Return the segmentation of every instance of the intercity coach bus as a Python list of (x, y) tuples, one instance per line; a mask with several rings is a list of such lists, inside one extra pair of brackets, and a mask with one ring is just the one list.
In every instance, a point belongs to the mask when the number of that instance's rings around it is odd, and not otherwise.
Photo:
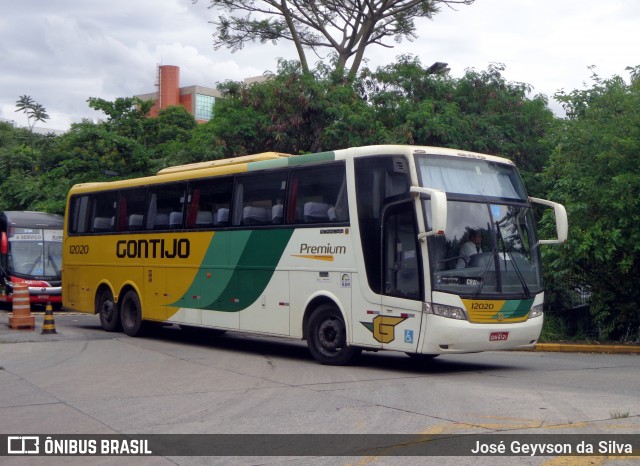
[(13, 304), (13, 287), (17, 282), (28, 285), (31, 304), (50, 304), (55, 307), (61, 307), (61, 288), (63, 217), (59, 215), (41, 212), (21, 211), (2, 211), (0, 215), (0, 303)]
[[(166, 168), (152, 176), (121, 181), (78, 184), (70, 190), (65, 218), (63, 292), (65, 309), (99, 314), (102, 327), (109, 332), (123, 329), (127, 335), (136, 336), (147, 322), (175, 323), (185, 328), (199, 327), (305, 339), (313, 357), (323, 364), (347, 364), (362, 350), (393, 350), (426, 357), (528, 346), (536, 343), (542, 328), (543, 291), (540, 246), (545, 243), (562, 243), (567, 239), (568, 224), (565, 209), (557, 203), (528, 197), (516, 168), (510, 160), (466, 151), (430, 147), (379, 145), (296, 156), (273, 152)], [(538, 240), (534, 219), (533, 204), (549, 205), (555, 214), (557, 239)], [(466, 244), (473, 234), (477, 238), (473, 255), (466, 252)]]

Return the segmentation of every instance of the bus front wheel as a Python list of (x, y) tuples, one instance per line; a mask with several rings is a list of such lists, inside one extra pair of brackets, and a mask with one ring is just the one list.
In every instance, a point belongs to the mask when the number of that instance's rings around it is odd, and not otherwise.
[(322, 364), (333, 365), (344, 365), (348, 364), (361, 352), (360, 348), (347, 345), (346, 327), (340, 311), (333, 304), (323, 304), (314, 311), (309, 320), (307, 330), (307, 335), (308, 345), (310, 352), (315, 359)]
[(99, 294), (96, 301), (96, 308), (99, 315), (102, 328), (106, 331), (110, 332), (119, 331), (121, 328), (120, 316), (117, 304), (115, 304), (112, 293), (109, 289), (104, 289)]
[(141, 333), (143, 326), (141, 304), (137, 294), (134, 290), (130, 290), (125, 293), (120, 304), (120, 315), (122, 327), (125, 334), (132, 337), (139, 335)]

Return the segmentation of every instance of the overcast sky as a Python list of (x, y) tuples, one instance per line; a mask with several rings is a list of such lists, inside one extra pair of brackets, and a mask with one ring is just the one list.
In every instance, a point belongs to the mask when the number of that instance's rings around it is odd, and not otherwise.
[[(198, 85), (210, 87), (228, 79), (238, 80), (276, 70), (278, 58), (297, 59), (291, 45), (251, 45), (234, 54), (224, 50), (215, 51), (212, 45), (213, 11), (208, 9), (209, 0), (201, 0), (195, 5), (189, 0), (0, 0), (0, 119), (14, 120), (20, 126), (26, 126), (26, 117), (15, 111), (15, 101), (22, 95), (28, 95), (46, 108), (51, 118), (44, 127), (52, 129), (66, 129), (83, 118), (98, 119), (103, 115), (88, 108), (86, 99), (96, 97), (111, 100), (155, 91), (157, 64), (179, 65), (181, 86)], [(608, 77), (616, 74), (629, 78), (625, 67), (640, 65), (640, 0), (477, 0), (472, 6), (461, 6), (454, 11), (446, 7), (432, 20), (418, 21), (418, 39), (412, 42), (404, 41), (393, 48), (369, 47), (366, 57), (370, 68), (391, 64), (400, 54), (415, 54), (425, 66), (440, 60), (448, 63), (453, 77), (461, 77), (467, 67), (483, 71), (490, 63), (503, 63), (506, 67), (505, 76), (509, 81), (524, 82), (534, 86), (534, 93), (546, 94), (554, 111), (559, 112), (559, 106), (550, 99), (556, 91), (580, 89), (590, 82), (589, 66), (594, 65), (599, 76)]]

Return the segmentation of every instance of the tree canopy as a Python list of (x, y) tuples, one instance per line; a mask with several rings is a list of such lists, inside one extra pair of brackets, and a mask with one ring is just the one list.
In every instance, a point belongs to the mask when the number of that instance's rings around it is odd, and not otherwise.
[(223, 12), (215, 21), (214, 48), (226, 47), (235, 52), (243, 47), (247, 42), (276, 43), (282, 40), (292, 42), (296, 49), (303, 72), (310, 72), (307, 50), (321, 56), (327, 51), (335, 56), (335, 70), (342, 74), (351, 59), (349, 73), (355, 75), (362, 65), (366, 49), (373, 45), (391, 47), (390, 40), (399, 42), (404, 39), (411, 40), (417, 37), (415, 20), (419, 18), (431, 18), (443, 6), (470, 5), (476, 0), (398, 0), (344, 1), (326, 0), (308, 1), (266, 0), (210, 0), (210, 8)]
[(640, 68), (631, 69), (631, 82), (619, 76), (604, 79), (593, 73), (591, 88), (557, 93), (556, 97), (566, 107), (568, 118), (560, 121), (556, 131), (549, 134), (549, 140), (554, 148), (545, 175), (549, 188), (548, 196), (566, 205), (570, 220), (569, 247), (547, 251), (554, 264), (550, 270), (557, 276), (574, 274), (581, 285), (592, 294), (592, 310), (602, 338), (640, 337), (640, 296), (637, 285), (640, 273), (640, 172), (638, 161), (640, 150)]

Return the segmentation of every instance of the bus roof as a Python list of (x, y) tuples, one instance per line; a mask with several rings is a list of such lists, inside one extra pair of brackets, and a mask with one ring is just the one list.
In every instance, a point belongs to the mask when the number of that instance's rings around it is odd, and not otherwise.
[(275, 152), (267, 152), (231, 158), (168, 167), (159, 171), (155, 175), (139, 178), (107, 182), (94, 182), (77, 184), (72, 187), (72, 193), (132, 187), (139, 187), (163, 182), (180, 181), (185, 179), (210, 177), (298, 165), (373, 155), (408, 154), (427, 154), (479, 159), (505, 164), (514, 165), (509, 159), (463, 150), (426, 146), (398, 145), (373, 145), (309, 154), (297, 155)]
[(226, 166), (259, 161), (275, 159), (292, 156), (290, 154), (271, 152), (262, 153), (249, 155), (232, 158), (201, 162), (170, 167), (168, 167), (157, 172), (158, 175), (188, 171), (198, 170), (208, 168)]
[(424, 155), (440, 155), (463, 158), (479, 159), (503, 164), (514, 165), (512, 161), (503, 157), (495, 156), (487, 154), (452, 148), (447, 148), (430, 146), (404, 145), (374, 145), (370, 146), (357, 147), (341, 150), (335, 150), (336, 154), (348, 154), (352, 157), (368, 156), (370, 155), (411, 153), (414, 155), (426, 154)]
[(26, 228), (49, 228), (62, 229), (64, 220), (61, 215), (42, 212), (28, 211), (3, 211), (1, 217), (1, 222), (5, 225)]

